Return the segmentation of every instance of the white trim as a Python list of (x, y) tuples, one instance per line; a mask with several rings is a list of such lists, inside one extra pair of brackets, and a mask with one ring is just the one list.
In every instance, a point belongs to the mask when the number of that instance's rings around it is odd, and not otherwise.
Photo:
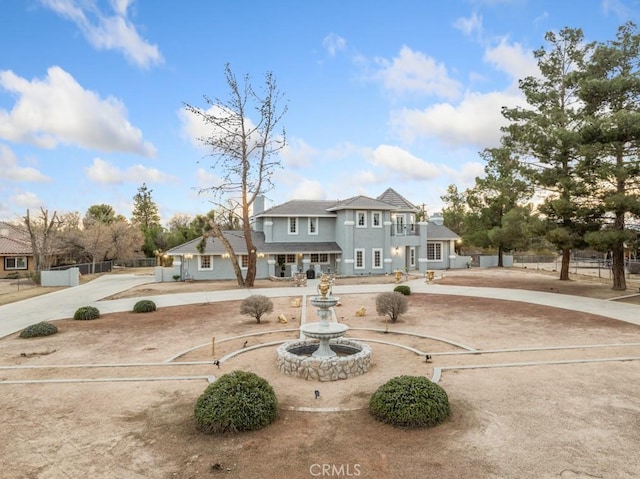
[[(4, 259), (4, 270), (9, 271), (28, 270), (28, 260), (27, 256), (6, 256)], [(13, 260), (15, 266), (11, 267), (7, 265), (8, 260)], [(23, 266), (18, 265), (20, 259), (23, 261)]]
[[(211, 271), (213, 270), (213, 266), (214, 260), (213, 255), (207, 254), (209, 255), (198, 255), (197, 258), (197, 270), (200, 271)], [(208, 267), (202, 267), (202, 258), (204, 257), (209, 257), (210, 259), (209, 264), (211, 265)]]
[(349, 220), (345, 220), (343, 224), (345, 225), (343, 226), (353, 226), (355, 225), (355, 221)]
[[(372, 269), (383, 269), (384, 262), (383, 249), (381, 248), (372, 248)], [(380, 261), (378, 265), (375, 264), (376, 253), (379, 253), (379, 261)]]
[[(365, 269), (366, 265), (366, 253), (364, 248), (355, 248), (354, 251), (354, 270), (360, 270)], [(362, 253), (362, 265), (358, 267), (357, 256), (358, 258), (358, 253)]]
[[(288, 217), (287, 220), (287, 231), (288, 235), (298, 235), (299, 233), (299, 218), (297, 217)], [(291, 220), (295, 220), (295, 231), (292, 232), (291, 229), (292, 223), (291, 225)]]
[[(383, 222), (382, 211), (372, 211), (371, 214), (371, 227), (374, 228), (382, 228), (383, 224)], [(374, 219), (374, 218), (377, 214), (378, 216), (378, 225), (375, 224)]]
[[(318, 235), (319, 225), (318, 217), (314, 216), (312, 217), (308, 217), (308, 222), (307, 220), (308, 226), (308, 235)], [(315, 220), (315, 231), (313, 232), (312, 233), (311, 228), (312, 220)]]
[(415, 268), (416, 264), (416, 251), (415, 247), (410, 247), (409, 250), (409, 266), (413, 268)]
[[(428, 261), (441, 262), (443, 261), (443, 254), (444, 250), (443, 246), (443, 242), (437, 241), (429, 242), (428, 241), (426, 250), (427, 256)], [(434, 257), (429, 259), (429, 246), (433, 246)], [(439, 245), (439, 248), (435, 247)], [(438, 255), (435, 253), (439, 253)]]

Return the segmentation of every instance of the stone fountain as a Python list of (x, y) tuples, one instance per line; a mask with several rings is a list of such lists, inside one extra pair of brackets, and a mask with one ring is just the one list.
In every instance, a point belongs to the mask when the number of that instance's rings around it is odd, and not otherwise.
[(284, 343), (277, 349), (277, 363), (281, 372), (306, 379), (324, 381), (330, 381), (352, 377), (360, 375), (367, 371), (370, 365), (371, 349), (368, 345), (352, 340), (342, 338), (349, 329), (346, 325), (331, 320), (333, 315), (331, 309), (337, 305), (339, 298), (332, 296), (332, 285), (328, 275), (322, 275), (318, 288), (319, 295), (312, 297), (309, 303), (317, 308), (320, 321), (301, 325), (300, 330), (302, 335), (310, 339), (303, 339)]

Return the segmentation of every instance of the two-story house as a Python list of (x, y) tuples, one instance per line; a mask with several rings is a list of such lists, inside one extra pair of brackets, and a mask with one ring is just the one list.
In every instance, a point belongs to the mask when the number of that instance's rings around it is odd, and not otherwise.
[[(439, 216), (434, 216), (431, 221), (417, 221), (421, 210), (390, 188), (377, 198), (357, 196), (344, 200), (292, 200), (265, 210), (264, 196), (257, 198), (254, 204), (252, 234), (258, 257), (256, 278), (290, 277), (297, 272), (329, 272), (344, 276), (390, 274), (397, 270), (423, 273), (429, 269), (446, 269), (454, 267), (466, 267), (467, 259), (456, 256), (454, 246), (459, 236), (444, 226)], [(201, 279), (230, 279), (235, 277), (229, 256), (219, 239), (207, 238), (205, 246), (199, 250), (200, 238), (171, 249), (167, 253), (173, 257), (182, 278)], [(225, 231), (225, 236), (230, 242), (239, 258), (241, 268), (245, 268), (248, 257), (242, 231)]]

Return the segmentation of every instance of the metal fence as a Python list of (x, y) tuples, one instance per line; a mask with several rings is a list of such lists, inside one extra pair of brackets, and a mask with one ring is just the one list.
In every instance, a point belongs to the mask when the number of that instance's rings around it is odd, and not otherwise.
[(156, 258), (135, 258), (131, 259), (119, 260), (114, 261), (114, 266), (119, 267), (133, 268), (152, 267), (156, 266), (157, 262)]
[[(597, 258), (572, 258), (570, 262), (569, 271), (570, 273), (594, 276), (601, 278), (612, 278), (611, 262), (609, 259)], [(557, 256), (531, 255), (513, 255), (513, 267), (550, 271), (559, 271), (562, 261), (561, 257)], [(628, 276), (634, 274), (640, 274), (640, 261), (634, 260), (626, 263), (626, 272)]]
[(84, 275), (98, 273), (111, 272), (113, 268), (113, 261), (106, 261), (104, 262), (88, 263), (74, 264), (59, 266), (50, 268), (51, 271), (58, 271), (65, 270), (76, 267), (79, 269), (80, 274)]

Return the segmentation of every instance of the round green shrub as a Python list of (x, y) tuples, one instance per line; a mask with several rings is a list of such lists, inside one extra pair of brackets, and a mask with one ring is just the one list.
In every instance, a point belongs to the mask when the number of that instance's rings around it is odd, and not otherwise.
[(369, 403), (369, 411), (376, 419), (395, 426), (408, 427), (431, 427), (442, 423), (450, 414), (450, 408), (447, 394), (442, 388), (425, 377), (403, 375), (393, 378), (379, 388), (372, 396)]
[(233, 432), (255, 430), (263, 428), (273, 422), (277, 416), (277, 400), (274, 390), (266, 380), (251, 372), (235, 371), (224, 375), (208, 386), (204, 392), (198, 399), (195, 406), (195, 418), (197, 428), (204, 433)]
[(85, 306), (77, 309), (74, 315), (74, 320), (92, 320), (100, 318), (100, 312), (96, 307), (90, 306)]
[(140, 300), (134, 305), (133, 312), (138, 313), (143, 313), (152, 312), (156, 310), (156, 306), (154, 302), (151, 300)]
[(399, 285), (395, 287), (393, 291), (396, 292), (398, 292), (406, 296), (410, 295), (411, 293), (410, 287), (406, 285)]
[(41, 322), (30, 325), (26, 328), (20, 333), (19, 338), (27, 338), (48, 336), (54, 334), (58, 332), (58, 328), (54, 325), (50, 323), (46, 322)]

